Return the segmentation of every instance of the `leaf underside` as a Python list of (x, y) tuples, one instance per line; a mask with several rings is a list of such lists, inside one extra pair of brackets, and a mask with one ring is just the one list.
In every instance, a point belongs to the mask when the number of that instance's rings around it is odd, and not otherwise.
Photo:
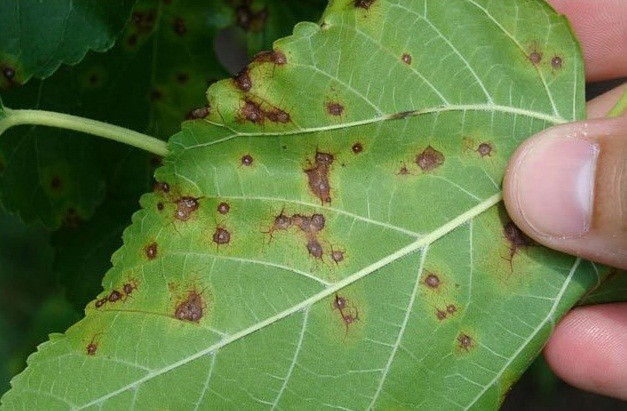
[(351, 1), (332, 1), (320, 24), (300, 23), (292, 36), (275, 42), (274, 51), (260, 56), (236, 79), (221, 81), (208, 89), (210, 112), (205, 119), (189, 122), (169, 142), (171, 154), (155, 174), (160, 182), (154, 193), (145, 195), (104, 280), (104, 291), (87, 308), (85, 319), (40, 347), (3, 401), (5, 409), (22, 408), (323, 409), (496, 409), (513, 383), (539, 351), (558, 318), (607, 273), (602, 267), (545, 249), (522, 235), (499, 206), (500, 182), (508, 157), (523, 139), (548, 126), (584, 117), (583, 70), (580, 50), (565, 19), (556, 15), (544, 2), (527, 0)]

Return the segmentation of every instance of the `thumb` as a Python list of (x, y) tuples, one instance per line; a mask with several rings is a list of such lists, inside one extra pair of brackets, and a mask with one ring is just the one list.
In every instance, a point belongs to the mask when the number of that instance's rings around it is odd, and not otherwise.
[(504, 180), (504, 201), (511, 218), (528, 235), (545, 246), (623, 269), (627, 269), (627, 116), (610, 119), (596, 119), (553, 127), (527, 140), (520, 146), (511, 159)]

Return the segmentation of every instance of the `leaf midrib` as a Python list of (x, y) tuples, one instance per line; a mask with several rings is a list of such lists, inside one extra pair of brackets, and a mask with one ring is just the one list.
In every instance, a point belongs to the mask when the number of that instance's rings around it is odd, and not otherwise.
[(476, 111), (490, 113), (500, 113), (523, 116), (547, 122), (553, 125), (563, 124), (569, 121), (560, 116), (555, 116), (536, 111), (519, 108), (500, 105), (484, 104), (471, 104), (467, 105), (452, 105), (433, 107), (429, 107), (421, 109), (404, 111), (350, 122), (344, 122), (337, 124), (331, 124), (324, 126), (304, 128), (294, 128), (287, 130), (280, 130), (247, 132), (239, 131), (223, 123), (219, 123), (209, 120), (203, 120), (212, 125), (227, 129), (234, 134), (204, 143), (184, 146), (179, 142), (173, 143), (182, 146), (183, 151), (191, 149), (209, 146), (227, 141), (236, 137), (255, 136), (283, 136), (340, 130), (392, 120), (401, 120), (410, 117), (431, 114), (437, 114), (449, 112), (457, 112)]

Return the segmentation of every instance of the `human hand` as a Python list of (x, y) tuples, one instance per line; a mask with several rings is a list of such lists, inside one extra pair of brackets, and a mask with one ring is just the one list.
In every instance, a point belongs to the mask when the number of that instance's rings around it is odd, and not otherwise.
[[(627, 83), (588, 103), (588, 120), (554, 127), (531, 138), (521, 145), (510, 161), (504, 180), (505, 205), (514, 222), (533, 239), (549, 247), (623, 269), (627, 269), (627, 115), (611, 119), (605, 117), (627, 88)], [(627, 400), (627, 303), (575, 308), (558, 324), (545, 349), (545, 357), (556, 374), (569, 383), (583, 389)], [(627, 76), (627, 0), (549, 0), (558, 11), (568, 16), (583, 47), (587, 80), (596, 81)]]

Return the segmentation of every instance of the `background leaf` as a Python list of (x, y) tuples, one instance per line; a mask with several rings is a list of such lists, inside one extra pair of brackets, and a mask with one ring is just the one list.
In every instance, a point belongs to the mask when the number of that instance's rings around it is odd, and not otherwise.
[[(282, 407), (351, 408), (496, 409), (508, 389), (537, 354), (557, 319), (608, 271), (601, 267), (539, 247), (521, 234), (498, 205), (499, 183), (508, 157), (522, 139), (550, 125), (584, 117), (583, 72), (580, 50), (566, 22), (541, 1), (333, 1), (320, 24), (297, 24), (293, 36), (275, 43), (274, 52), (261, 55), (235, 79), (217, 83), (208, 92), (210, 115), (189, 124), (169, 142), (172, 153), (158, 171), (156, 193), (145, 196), (103, 283), (105, 291), (88, 306), (86, 318), (40, 348), (3, 400), (4, 406), (93, 407), (140, 406), (144, 408), (204, 407), (242, 409)], [(50, 381), (46, 375), (76, 375), (79, 367), (83, 378)], [(115, 378), (102, 373), (102, 368), (116, 368)]]
[(130, 11), (136, 0), (110, 0), (105, 3), (92, 0), (61, 0), (51, 1), (23, 0), (5, 0), (0, 3), (0, 78), (0, 88), (5, 88), (26, 83), (33, 76), (40, 79), (48, 77), (63, 63), (73, 65), (81, 61), (89, 50), (102, 52), (111, 48), (128, 19)]
[[(179, 1), (164, 2), (145, 0), (138, 3), (134, 9), (129, 27), (121, 34), (119, 44), (107, 54), (88, 54), (83, 62), (76, 67), (62, 67), (52, 78), (9, 90), (3, 94), (8, 105), (14, 108), (36, 108), (66, 112), (109, 122), (156, 136), (164, 139), (179, 130), (181, 121), (206, 104), (205, 91), (208, 84), (228, 75), (214, 52), (214, 43), (221, 30), (236, 26), (242, 41), (249, 39), (251, 52), (258, 52), (260, 47), (269, 47), (271, 38), (276, 34), (284, 35), (299, 18), (317, 18), (321, 12), (320, 1), (305, 2), (292, 13), (282, 12), (274, 1), (256, 2), (252, 14), (264, 13), (265, 20), (243, 29), (237, 22), (249, 7), (248, 2), (213, 2), (209, 4)], [(158, 160), (149, 154), (77, 133), (40, 127), (19, 127), (9, 131), (0, 138), (0, 198), (4, 207), (28, 222), (41, 221), (46, 227), (59, 230), (51, 237), (56, 250), (55, 270), (61, 283), (67, 287), (67, 296), (79, 309), (100, 289), (101, 273), (110, 268), (110, 254), (121, 245), (121, 234), (136, 209), (138, 196), (150, 189), (153, 170)]]

